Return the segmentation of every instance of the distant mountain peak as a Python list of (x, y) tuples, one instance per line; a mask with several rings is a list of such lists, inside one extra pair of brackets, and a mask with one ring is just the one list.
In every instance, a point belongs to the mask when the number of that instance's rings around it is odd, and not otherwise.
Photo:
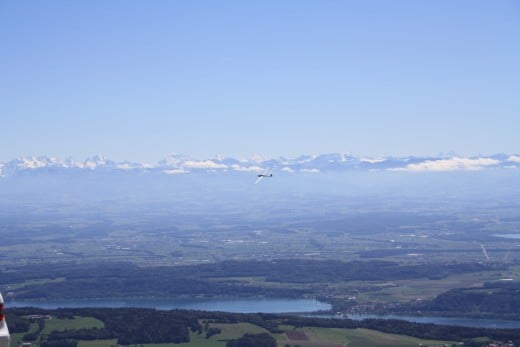
[(49, 156), (25, 156), (6, 162), (0, 162), (0, 177), (8, 177), (22, 173), (29, 174), (33, 172), (57, 172), (96, 171), (111, 172), (124, 171), (153, 172), (171, 174), (197, 172), (218, 172), (222, 173), (243, 172), (260, 172), (268, 168), (273, 171), (286, 174), (302, 172), (308, 173), (362, 171), (425, 172), (458, 171), (472, 171), (492, 169), (520, 169), (520, 155), (503, 153), (492, 155), (483, 155), (471, 157), (449, 154), (440, 154), (436, 156), (420, 157), (416, 156), (396, 157), (358, 157), (343, 153), (331, 153), (308, 155), (302, 155), (295, 158), (288, 158), (280, 157), (271, 159), (255, 156), (249, 159), (239, 159), (228, 157), (215, 156), (214, 158), (199, 160), (184, 154), (170, 153), (162, 160), (155, 164), (146, 164), (127, 161), (117, 162), (111, 160), (100, 154), (94, 155), (82, 161), (70, 159), (62, 160)]

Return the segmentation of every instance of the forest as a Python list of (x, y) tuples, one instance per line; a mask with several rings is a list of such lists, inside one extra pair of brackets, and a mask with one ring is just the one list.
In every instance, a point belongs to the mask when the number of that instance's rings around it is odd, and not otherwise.
[(427, 314), (448, 315), (452, 312), (466, 312), (466, 316), (483, 317), (495, 318), (496, 317), (512, 319), (520, 319), (520, 283), (514, 282), (500, 281), (502, 282), (491, 282), (485, 283), (482, 287), (460, 288), (453, 289), (439, 295), (432, 299), (419, 304), (409, 306), (403, 305), (402, 310), (408, 309), (415, 311), (419, 310)]
[[(447, 263), (442, 265), (422, 264), (405, 265), (395, 262), (378, 260), (345, 262), (334, 260), (317, 260), (284, 259), (273, 261), (226, 261), (217, 263), (186, 266), (141, 267), (126, 263), (101, 263), (79, 264), (68, 263), (56, 264), (51, 267), (40, 265), (32, 265), (9, 270), (0, 271), (1, 285), (38, 279), (47, 280), (36, 285), (26, 285), (16, 291), (16, 299), (83, 298), (99, 298), (110, 292), (112, 297), (127, 297), (152, 296), (171, 297), (181, 295), (223, 295), (246, 296), (299, 297), (316, 294), (309, 287), (294, 285), (288, 287), (247, 284), (229, 279), (243, 276), (252, 277), (263, 277), (266, 282), (302, 284), (331, 283), (344, 281), (369, 280), (390, 280), (423, 278), (438, 279), (454, 274), (483, 271), (503, 268), (505, 265), (476, 263)], [(65, 280), (52, 281), (61, 278)]]
[[(475, 328), (413, 323), (399, 320), (367, 319), (360, 321), (345, 319), (328, 319), (276, 314), (249, 314), (180, 310), (161, 311), (152, 309), (118, 308), (83, 308), (47, 310), (34, 308), (11, 308), (7, 313), (8, 322), (30, 321), (26, 316), (34, 314), (42, 314), (64, 319), (71, 319), (75, 317), (93, 317), (104, 322), (104, 328), (72, 329), (61, 331), (53, 331), (39, 338), (49, 347), (72, 347), (73, 341), (115, 338), (122, 345), (171, 342), (175, 343), (188, 342), (190, 338), (190, 331), (202, 335), (204, 328), (202, 322), (223, 323), (232, 323), (247, 322), (263, 328), (272, 333), (284, 333), (283, 326), (334, 328), (344, 328), (351, 329), (362, 328), (375, 330), (387, 333), (412, 336), (418, 338), (459, 341), (468, 341), (474, 338), (484, 336), (497, 340), (508, 340), (520, 342), (520, 329), (495, 329)], [(29, 325), (17, 324), (11, 326), (12, 333), (23, 333), (28, 331)], [(266, 346), (270, 346), (268, 340), (258, 336), (252, 337), (243, 338), (243, 343), (253, 339), (265, 340)], [(238, 341), (230, 346), (249, 346)], [(45, 320), (39, 320), (40, 330), (45, 326)]]

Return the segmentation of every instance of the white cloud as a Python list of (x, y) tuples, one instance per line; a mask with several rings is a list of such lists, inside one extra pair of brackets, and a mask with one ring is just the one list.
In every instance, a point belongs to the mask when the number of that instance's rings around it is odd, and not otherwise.
[(267, 160), (268, 159), (264, 156), (260, 154), (254, 154), (251, 158), (251, 160), (256, 162), (260, 163)]
[(466, 158), (455, 157), (448, 159), (432, 160), (428, 160), (420, 163), (414, 164), (408, 164), (405, 168), (389, 169), (395, 171), (445, 171), (468, 170), (480, 170), (488, 166), (495, 165), (499, 164), (499, 161), (491, 158), (482, 158), (472, 159)]
[(301, 164), (310, 162), (314, 160), (319, 156), (315, 155), (307, 155), (299, 158), (301, 160), (297, 160), (297, 163)]
[(375, 163), (383, 162), (387, 159), (383, 158), (363, 158), (359, 160), (362, 162)]
[(210, 160), (200, 161), (190, 161), (192, 160), (184, 162), (182, 166), (186, 168), (199, 169), (226, 169), (227, 165), (223, 164), (219, 164), (214, 162)]
[(233, 164), (231, 167), (232, 169), (236, 171), (247, 172), (261, 172), (266, 170), (258, 166), (251, 166), (247, 167), (245, 166), (241, 166), (237, 164)]
[(132, 170), (137, 169), (144, 168), (144, 165), (139, 164), (135, 163), (119, 163), (118, 165), (117, 163), (117, 168), (123, 170)]
[(511, 156), (506, 160), (510, 162), (520, 163), (520, 156)]
[(318, 169), (313, 168), (315, 169), (301, 169), (300, 172), (309, 173), (316, 173), (320, 172), (320, 170)]
[(292, 173), (296, 171), (294, 170), (289, 167), (283, 167), (281, 170), (281, 171), (286, 172)]
[(169, 175), (180, 174), (188, 173), (189, 172), (182, 169), (171, 169), (169, 170), (163, 170), (162, 172)]

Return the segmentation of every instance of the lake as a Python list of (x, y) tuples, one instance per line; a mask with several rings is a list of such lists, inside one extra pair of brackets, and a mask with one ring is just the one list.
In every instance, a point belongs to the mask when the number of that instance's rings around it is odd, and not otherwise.
[[(131, 307), (152, 308), (164, 310), (177, 309), (216, 311), (243, 313), (310, 313), (320, 311), (327, 311), (331, 309), (331, 305), (312, 299), (255, 298), (246, 298), (228, 299), (218, 298), (196, 299), (155, 299), (151, 298), (141, 299), (116, 299), (85, 299), (63, 300), (6, 300), (5, 307), (37, 307), (47, 309), (87, 307)], [(509, 328), (520, 329), (520, 321), (468, 318), (417, 316), (409, 316), (387, 315), (383, 316), (371, 315), (350, 315), (342, 318), (358, 320), (369, 318), (382, 319), (397, 319), (420, 323), (428, 323), (444, 325), (484, 328)], [(306, 314), (306, 316), (322, 318), (339, 318), (330, 314), (316, 314), (310, 315)]]
[[(518, 329), (520, 329), (520, 321), (504, 320), (491, 319), (473, 318), (442, 317), (424, 316), (410, 316), (388, 315), (383, 316), (367, 314), (361, 314), (357, 315), (348, 315), (341, 318), (348, 319), (361, 320), (370, 318), (377, 319), (393, 319), (402, 320), (419, 323), (428, 323), (442, 325), (471, 327), (482, 328)], [(337, 318), (336, 316), (330, 315), (311, 315), (313, 316), (325, 318)]]
[(247, 298), (225, 299), (220, 298), (196, 299), (153, 299), (149, 298), (143, 299), (119, 299), (85, 299), (63, 300), (6, 300), (6, 307), (37, 307), (47, 309), (81, 307), (133, 307), (152, 308), (164, 310), (177, 309), (233, 312), (240, 313), (254, 313), (258, 312), (269, 313), (294, 313), (307, 312), (326, 311), (331, 309), (332, 305), (311, 299), (256, 298)]

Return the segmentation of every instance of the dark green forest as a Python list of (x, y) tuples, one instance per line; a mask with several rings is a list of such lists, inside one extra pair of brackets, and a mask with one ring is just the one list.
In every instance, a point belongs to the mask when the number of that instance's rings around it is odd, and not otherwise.
[(217, 263), (188, 266), (150, 267), (144, 268), (126, 263), (101, 263), (77, 264), (67, 263), (55, 264), (51, 267), (43, 265), (33, 265), (0, 271), (0, 285), (15, 283), (38, 279), (66, 279), (63, 281), (49, 282), (42, 284), (25, 286), (16, 291), (16, 299), (39, 299), (98, 298), (110, 293), (112, 297), (135, 297), (144, 296), (171, 297), (181, 295), (222, 295), (245, 296), (300, 297), (306, 294), (317, 294), (304, 287), (292, 286), (291, 288), (258, 286), (225, 279), (231, 277), (240, 277), (244, 276), (263, 277), (267, 282), (303, 284), (330, 283), (345, 281), (368, 280), (390, 280), (423, 278), (438, 279), (454, 274), (473, 272), (501, 268), (496, 264), (463, 263), (402, 265), (396, 262), (378, 260), (345, 262), (333, 260), (305, 260), (288, 259), (273, 261), (228, 261)]
[[(245, 322), (260, 326), (273, 333), (281, 333), (280, 325), (291, 325), (297, 327), (307, 326), (329, 328), (363, 328), (427, 339), (440, 339), (462, 341), (482, 336), (497, 340), (510, 340), (520, 342), (520, 329), (493, 329), (462, 327), (415, 323), (398, 320), (368, 319), (360, 321), (345, 319), (327, 319), (277, 314), (247, 314), (182, 310), (175, 310), (163, 311), (151, 309), (121, 308), (85, 308), (48, 310), (33, 308), (11, 308), (7, 313), (8, 321), (27, 320), (24, 316), (31, 314), (41, 314), (50, 315), (60, 318), (72, 318), (78, 316), (96, 318), (104, 322), (105, 328), (71, 329), (59, 332), (51, 332), (45, 338), (48, 347), (75, 347), (71, 345), (74, 341), (113, 338), (117, 338), (119, 344), (127, 345), (136, 344), (173, 342), (177, 343), (190, 341), (189, 332), (203, 334), (202, 320), (218, 323), (234, 323)], [(244, 343), (229, 346), (247, 346), (251, 339), (261, 339), (266, 346), (270, 346), (268, 340), (257, 336), (250, 336), (239, 341)], [(42, 330), (45, 323), (42, 319), (40, 324)], [(17, 329), (22, 329), (22, 324), (17, 324)], [(27, 330), (16, 330), (15, 332), (26, 332)]]
[(419, 310), (425, 313), (444, 315), (454, 312), (464, 312), (467, 316), (484, 317), (488, 317), (492, 318), (497, 317), (513, 319), (520, 319), (520, 283), (516, 282), (492, 282), (486, 283), (481, 287), (463, 288), (453, 289), (439, 295), (433, 299), (424, 303), (410, 307), (403, 306), (403, 310), (407, 308), (415, 311)]
[(226, 345), (228, 347), (277, 347), (276, 340), (272, 336), (266, 333), (261, 333), (259, 334), (245, 334), (240, 338), (236, 340), (229, 341)]

